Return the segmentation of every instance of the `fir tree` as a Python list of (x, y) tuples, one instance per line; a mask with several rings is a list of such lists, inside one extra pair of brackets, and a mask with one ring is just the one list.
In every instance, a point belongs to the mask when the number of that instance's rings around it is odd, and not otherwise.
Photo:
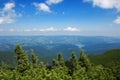
[(59, 53), (58, 56), (57, 60), (58, 60), (59, 65), (64, 66), (65, 66), (64, 60), (62, 54), (63, 53)]
[(28, 60), (28, 56), (27, 55), (20, 45), (16, 45), (14, 51), (17, 58), (17, 67), (18, 71), (22, 72), (26, 70), (27, 69), (29, 65)]
[(37, 67), (37, 64), (38, 58), (35, 54), (33, 50), (31, 50), (31, 59), (32, 65), (33, 67)]
[(91, 65), (91, 64), (88, 58), (84, 52), (84, 50), (81, 50), (80, 53), (80, 59), (79, 57), (80, 64), (81, 66), (86, 68), (86, 72), (87, 71), (90, 69)]
[(70, 61), (70, 67), (69, 65), (70, 70), (70, 74), (73, 75), (73, 73), (74, 73), (79, 69), (79, 65), (78, 60), (76, 56), (75, 52), (72, 52), (71, 58)]

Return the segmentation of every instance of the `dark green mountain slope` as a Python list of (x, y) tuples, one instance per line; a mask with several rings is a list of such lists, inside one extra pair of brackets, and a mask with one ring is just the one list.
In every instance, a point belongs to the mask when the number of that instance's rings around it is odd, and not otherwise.
[(16, 62), (15, 56), (13, 52), (9, 51), (2, 51), (4, 52), (0, 51), (0, 62), (4, 62), (5, 63), (10, 67), (11, 67), (15, 66)]
[(94, 56), (91, 56), (90, 58), (91, 62), (92, 62), (97, 65), (99, 64), (105, 66), (107, 70), (111, 72), (112, 73), (115, 78), (116, 76), (116, 80), (120, 80), (120, 49), (115, 49), (107, 51), (103, 54), (98, 55)]
[(104, 53), (99, 55), (91, 56), (90, 57), (91, 62), (95, 63), (96, 64), (101, 64), (105, 66), (110, 66), (114, 64), (112, 63), (116, 64), (114, 63), (120, 64), (120, 49), (115, 49), (107, 51)]
[(105, 66), (109, 66), (114, 64), (112, 63), (116, 64), (114, 63), (119, 63), (120, 65), (120, 49), (114, 49), (112, 50), (107, 51), (104, 53), (99, 55), (91, 56), (90, 57), (91, 62), (95, 63), (96, 64), (101, 64)]

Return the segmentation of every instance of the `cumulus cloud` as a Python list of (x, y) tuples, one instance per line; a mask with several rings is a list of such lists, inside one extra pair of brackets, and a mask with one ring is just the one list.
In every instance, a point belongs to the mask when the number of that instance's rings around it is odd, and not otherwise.
[(38, 30), (42, 32), (47, 32), (51, 31), (52, 32), (57, 31), (59, 30), (53, 27), (48, 27), (50, 28), (40, 29)]
[(16, 17), (16, 13), (14, 9), (15, 5), (14, 3), (6, 3), (2, 9), (0, 9), (0, 24), (5, 24), (14, 22), (14, 18)]
[(76, 32), (80, 31), (80, 29), (78, 28), (72, 27), (68, 27), (63, 30), (65, 31)]
[(114, 20), (115, 25), (116, 24), (120, 24), (120, 16), (118, 17), (116, 17), (118, 18)]
[[(52, 27), (48, 27), (46, 28), (29, 28), (21, 29), (17, 29), (11, 28), (6, 30), (5, 31), (12, 32), (29, 32), (27, 33), (32, 32), (60, 32), (58, 31), (62, 32), (60, 31), (65, 32), (67, 32), (65, 31), (70, 32), (79, 32), (81, 30), (79, 28), (73, 27), (59, 28)], [(0, 28), (0, 31), (4, 31), (2, 28), (1, 30)]]
[(58, 31), (58, 29), (53, 27), (48, 27), (50, 28), (39, 28), (41, 29), (37, 28), (29, 29), (25, 29), (22, 31), (27, 32), (51, 32)]
[(92, 2), (93, 4), (93, 6), (97, 6), (104, 9), (110, 9), (114, 8), (118, 10), (116, 11), (120, 11), (120, 0), (84, 0), (84, 2)]
[(38, 3), (34, 2), (33, 4), (39, 11), (48, 12), (48, 13), (52, 12), (50, 8), (51, 5), (56, 4), (57, 4), (63, 1), (64, 0), (47, 0), (43, 3)]
[(47, 0), (46, 2), (48, 5), (57, 4), (63, 1), (64, 0)]
[(33, 4), (39, 11), (48, 12), (50, 13), (51, 11), (49, 7), (49, 6), (44, 3), (33, 3)]
[[(94, 7), (96, 6), (104, 9), (116, 9), (119, 13), (120, 11), (120, 0), (82, 0), (85, 2), (92, 2)], [(115, 24), (120, 24), (120, 17), (117, 17), (117, 19), (113, 21)]]

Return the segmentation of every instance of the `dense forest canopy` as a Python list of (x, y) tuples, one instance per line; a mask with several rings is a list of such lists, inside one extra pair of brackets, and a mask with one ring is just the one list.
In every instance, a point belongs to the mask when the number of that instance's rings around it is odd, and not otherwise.
[[(62, 53), (58, 53), (58, 56), (52, 60), (52, 64), (50, 65), (43, 64), (45, 63), (43, 62), (38, 60), (38, 58), (35, 54), (33, 50), (31, 50), (31, 55), (29, 56), (27, 55), (25, 49), (24, 51), (20, 45), (16, 45), (14, 49), (14, 54), (16, 62), (14, 67), (8, 67), (8, 65), (3, 62), (1, 62), (0, 71), (0, 79), (3, 80), (38, 80), (120, 80), (120, 63), (118, 62), (114, 63), (114, 64), (109, 66), (105, 66), (101, 64), (95, 64), (90, 61), (95, 58), (91, 57), (92, 59), (89, 59), (87, 55), (85, 54), (84, 50), (81, 50), (79, 56), (80, 57), (77, 57), (75, 52), (74, 51), (71, 53), (71, 57), (66, 61), (64, 59), (62, 55)], [(110, 51), (111, 52), (107, 51), (111, 54), (114, 53), (114, 49), (112, 52)], [(119, 51), (118, 49), (117, 53)]]

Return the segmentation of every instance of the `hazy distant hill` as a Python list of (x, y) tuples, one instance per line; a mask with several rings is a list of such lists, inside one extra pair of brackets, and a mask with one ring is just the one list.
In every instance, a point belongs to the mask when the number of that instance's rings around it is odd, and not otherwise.
[(104, 37), (96, 36), (98, 37), (92, 36), (94, 37), (90, 36), (92, 37), (84, 36), (1, 36), (0, 39), (0, 51), (9, 51), (13, 52), (13, 49), (14, 45), (19, 44), (21, 44), (25, 50), (35, 49), (34, 50), (37, 55), (45, 56), (48, 55), (46, 56), (52, 55), (56, 56), (58, 52), (62, 52), (64, 56), (65, 57), (70, 56), (70, 52), (73, 51), (75, 51), (78, 55), (81, 47), (82, 48), (86, 51), (86, 53), (90, 55), (93, 54), (97, 54), (105, 52), (107, 50), (111, 49), (120, 48), (120, 38), (110, 37)]

